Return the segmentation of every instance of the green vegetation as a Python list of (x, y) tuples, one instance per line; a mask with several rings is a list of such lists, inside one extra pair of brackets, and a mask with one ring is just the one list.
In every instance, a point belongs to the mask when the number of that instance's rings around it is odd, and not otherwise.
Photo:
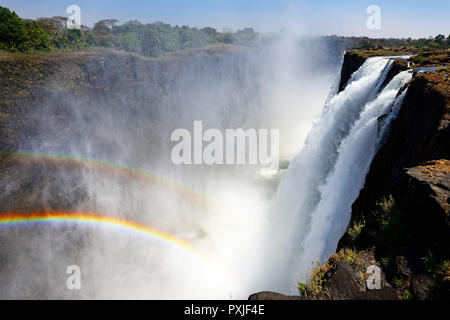
[(383, 199), (377, 202), (377, 206), (381, 209), (384, 214), (384, 216), (389, 216), (392, 212), (395, 205), (395, 201), (392, 195), (390, 195), (386, 198), (383, 198)]
[(405, 281), (402, 277), (400, 277), (396, 276), (395, 278), (394, 276), (393, 283), (396, 288), (400, 288), (404, 285)]
[(328, 272), (331, 268), (331, 264), (327, 260), (327, 264), (321, 265), (318, 262), (311, 272), (311, 276), (308, 282), (304, 282), (298, 281), (297, 286), (300, 296), (311, 298), (317, 297), (319, 295), (324, 293), (324, 285), (327, 279)]
[(403, 293), (403, 300), (412, 300), (413, 298), (413, 296), (411, 292), (409, 291), (411, 290), (406, 289)]
[(35, 21), (31, 22), (20, 18), (13, 12), (6, 8), (0, 7), (0, 49), (14, 52), (18, 51), (25, 52), (32, 50), (45, 50), (50, 48), (50, 43), (49, 36), (45, 33), (43, 29), (39, 27)]
[(374, 50), (386, 48), (400, 48), (402, 47), (411, 49), (412, 48), (421, 49), (425, 48), (438, 49), (445, 49), (450, 48), (450, 34), (446, 38), (444, 34), (439, 34), (434, 37), (414, 39), (410, 38), (404, 39), (393, 39), (395, 38), (385, 39), (382, 38), (378, 39), (371, 39), (366, 37), (361, 39), (361, 40), (355, 48), (356, 49), (370, 49)]
[(437, 72), (441, 74), (447, 74), (449, 71), (449, 67), (439, 67), (436, 69), (436, 73)]
[(353, 266), (360, 265), (360, 259), (359, 255), (357, 251), (349, 248), (346, 248), (341, 250), (337, 253), (329, 257), (325, 264), (321, 265), (318, 261), (311, 271), (311, 275), (308, 281), (304, 282), (298, 281), (297, 286), (300, 296), (311, 298), (316, 298), (321, 295), (326, 293), (324, 286), (329, 279), (331, 275), (330, 271), (334, 268), (339, 261), (343, 261)]
[(403, 211), (396, 207), (395, 199), (390, 195), (382, 200), (376, 203), (381, 212), (380, 223), (380, 232), (379, 239), (381, 243), (390, 247), (393, 242), (399, 243), (403, 243), (407, 241), (413, 240), (413, 236), (410, 231), (405, 221), (405, 216)]
[(344, 248), (343, 250), (339, 251), (338, 256), (340, 259), (346, 262), (351, 265), (359, 263), (358, 260), (358, 254), (355, 250), (348, 248)]
[[(146, 56), (155, 57), (171, 52), (191, 48), (195, 48), (218, 43), (241, 45), (254, 45), (256, 38), (265, 41), (270, 41), (274, 35), (260, 35), (250, 28), (234, 31), (227, 29), (220, 32), (213, 28), (207, 27), (199, 29), (194, 27), (184, 26), (173, 26), (160, 22), (145, 24), (138, 21), (129, 21), (119, 25), (117, 19), (107, 19), (96, 22), (92, 28), (84, 26), (79, 29), (72, 29), (67, 27), (67, 18), (59, 16), (48, 18), (39, 18), (35, 20), (22, 19), (15, 13), (6, 8), (0, 6), (0, 50), (11, 52), (20, 52), (24, 53), (37, 52), (65, 51), (82, 50), (92, 48), (108, 48), (133, 52)], [(339, 37), (335, 35), (324, 37), (339, 47), (357, 49), (383, 50), (400, 54), (404, 51), (409, 53), (413, 50), (438, 49), (445, 50), (450, 48), (450, 37), (440, 34), (435, 37), (419, 39), (372, 39), (365, 37)]]
[(205, 28), (199, 29), (186, 26), (173, 26), (159, 22), (148, 24), (143, 24), (138, 21), (130, 21), (118, 26), (116, 19), (108, 19), (99, 21), (91, 28), (83, 26), (79, 29), (71, 29), (67, 27), (67, 17), (38, 18), (34, 21), (22, 19), (15, 13), (4, 7), (0, 7), (0, 50), (11, 52), (20, 52), (27, 53), (41, 51), (51, 51), (60, 50), (65, 51), (80, 50), (94, 47), (109, 48), (137, 53), (146, 56), (156, 57), (165, 53), (190, 48), (196, 48), (216, 43), (244, 45), (249, 45), (256, 39), (257, 35), (253, 29), (247, 28), (233, 32), (229, 30), (219, 32), (212, 28)]
[(438, 275), (437, 273), (439, 269), (440, 265), (439, 266), (439, 261), (435, 255), (429, 250), (428, 249), (428, 253), (426, 256), (421, 258), (424, 264), (425, 268), (427, 272), (432, 278), (437, 279)]
[(400, 296), (407, 300), (415, 298), (410, 290), (411, 282), (411, 277), (401, 273), (398, 269), (396, 258), (398, 254), (397, 248), (404, 244), (413, 245), (428, 253), (419, 260), (428, 275), (437, 281), (440, 286), (445, 282), (450, 280), (450, 262), (447, 258), (446, 252), (438, 249), (429, 244), (425, 243), (422, 239), (415, 237), (407, 223), (407, 212), (403, 211), (401, 206), (397, 203), (392, 195), (390, 195), (377, 202), (377, 211), (379, 214), (379, 227), (380, 229), (374, 237), (374, 244), (380, 248), (381, 257), (379, 259), (387, 278), (393, 285)]
[(365, 225), (365, 222), (363, 221), (359, 222), (355, 222), (348, 228), (347, 232), (352, 242), (355, 242), (360, 235)]
[[(433, 50), (427, 49), (422, 50), (415, 56), (410, 59), (413, 63), (419, 65), (423, 66), (440, 65), (446, 65), (450, 64), (450, 49), (444, 50), (437, 49)], [(441, 70), (446, 70), (445, 68), (441, 68)]]

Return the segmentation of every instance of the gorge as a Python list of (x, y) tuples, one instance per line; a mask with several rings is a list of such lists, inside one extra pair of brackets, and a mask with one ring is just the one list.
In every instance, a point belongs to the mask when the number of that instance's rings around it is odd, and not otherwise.
[[(268, 290), (311, 298), (324, 299), (397, 298), (407, 293), (423, 299), (448, 294), (448, 275), (441, 265), (448, 261), (449, 105), (448, 73), (414, 71), (411, 54), (400, 52), (361, 54), (322, 38), (301, 40), (287, 33), (256, 48), (222, 45), (191, 49), (158, 58), (146, 58), (130, 53), (107, 50), (27, 56), (1, 55), (0, 162), (0, 214), (38, 215), (40, 223), (0, 222), (1, 272), (1, 298), (146, 298), (161, 299), (222, 298), (252, 298), (289, 298)], [(204, 129), (261, 128), (280, 131), (280, 167), (277, 174), (263, 175), (259, 165), (174, 165), (171, 160), (171, 133), (178, 128), (187, 128), (201, 118)], [(68, 291), (65, 287), (65, 267), (78, 264), (83, 274), (82, 291)], [(367, 290), (362, 274), (372, 264), (381, 266), (383, 281), (382, 290)], [(45, 222), (45, 215), (54, 217), (55, 223)], [(434, 260), (432, 270), (423, 262)]]

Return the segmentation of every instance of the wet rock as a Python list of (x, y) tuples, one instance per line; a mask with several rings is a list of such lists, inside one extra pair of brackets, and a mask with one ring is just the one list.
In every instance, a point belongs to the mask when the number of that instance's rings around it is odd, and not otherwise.
[(413, 275), (411, 282), (411, 289), (415, 297), (416, 297), (420, 300), (427, 300), (433, 298), (433, 296), (436, 286), (436, 282), (430, 277), (425, 275), (417, 274), (418, 275)]
[(366, 58), (353, 51), (350, 51), (345, 54), (343, 63), (341, 71), (341, 78), (339, 86), (339, 91), (342, 91), (344, 89), (352, 75), (356, 70), (358, 70), (361, 65), (365, 62)]
[(395, 59), (393, 62), (392, 66), (386, 77), (386, 78), (382, 85), (383, 88), (391, 81), (393, 77), (399, 73), (399, 72), (404, 71), (408, 69), (408, 63), (406, 59)]

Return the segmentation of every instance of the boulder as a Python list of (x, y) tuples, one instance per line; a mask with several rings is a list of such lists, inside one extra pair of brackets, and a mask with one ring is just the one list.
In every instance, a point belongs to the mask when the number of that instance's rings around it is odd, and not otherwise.
[(414, 296), (420, 300), (427, 300), (432, 298), (433, 296), (434, 291), (436, 287), (436, 282), (430, 277), (425, 275), (419, 274), (417, 274), (412, 277), (411, 284), (411, 289)]
[(347, 262), (343, 261), (339, 261), (336, 265), (335, 269), (332, 275), (325, 285), (324, 287), (325, 295), (329, 298), (335, 300), (341, 300), (350, 299), (360, 293), (365, 291), (365, 283), (363, 280)]

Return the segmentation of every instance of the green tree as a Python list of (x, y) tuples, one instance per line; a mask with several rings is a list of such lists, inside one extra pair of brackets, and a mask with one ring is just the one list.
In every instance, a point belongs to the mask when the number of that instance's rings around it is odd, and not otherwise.
[(151, 30), (146, 30), (143, 34), (141, 39), (142, 53), (143, 55), (156, 57), (157, 56), (161, 53), (161, 42), (157, 35), (156, 31), (149, 29)]
[(114, 27), (118, 20), (114, 19), (105, 19), (95, 23), (93, 30), (94, 34), (101, 36), (111, 35), (113, 32)]
[(34, 21), (27, 21), (19, 18), (17, 14), (4, 7), (0, 7), (0, 48), (12, 51), (20, 51), (25, 52), (33, 50), (41, 50), (50, 48), (50, 44), (48, 36), (42, 28)]
[(434, 40), (436, 42), (440, 44), (443, 44), (445, 40), (445, 36), (441, 34), (440, 34), (436, 36)]

